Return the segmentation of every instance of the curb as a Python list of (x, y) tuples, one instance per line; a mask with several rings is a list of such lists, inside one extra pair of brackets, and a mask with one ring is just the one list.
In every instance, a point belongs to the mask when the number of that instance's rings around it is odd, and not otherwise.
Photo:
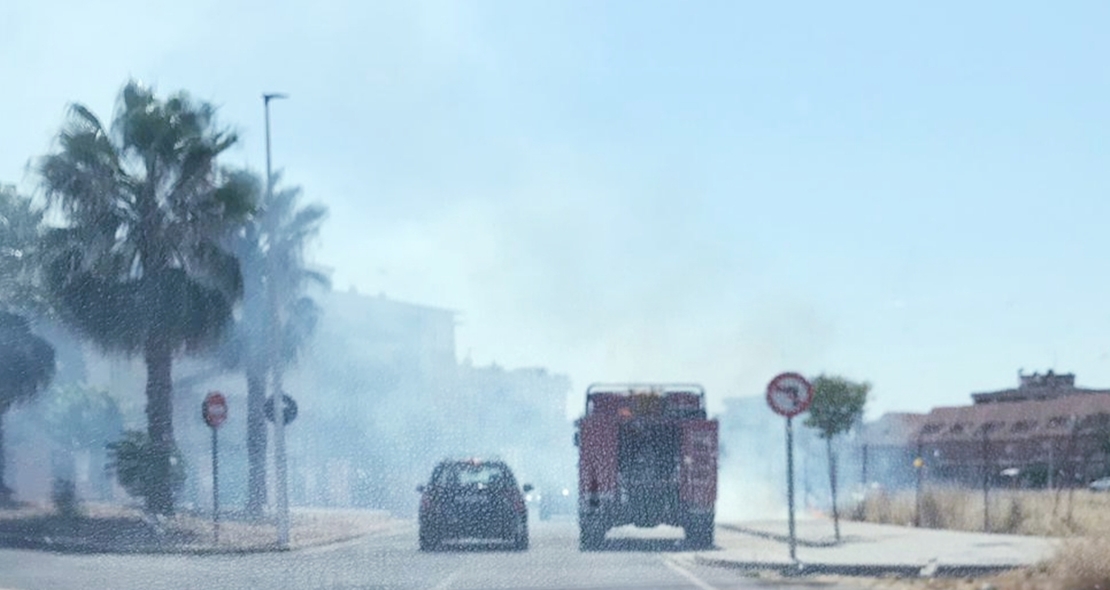
[[(789, 536), (741, 526), (732, 524), (718, 523), (718, 527), (735, 532), (777, 541), (785, 543), (789, 543)], [(799, 546), (814, 548), (822, 548), (835, 547), (847, 541), (857, 540), (857, 537), (844, 536), (839, 544), (836, 540), (826, 541), (813, 541), (796, 538), (795, 542)]]
[(747, 562), (705, 557), (696, 554), (693, 561), (701, 565), (731, 569), (753, 571), (774, 571), (784, 576), (827, 575), (838, 575), (852, 577), (878, 577), (892, 575), (903, 577), (976, 577), (994, 574), (1020, 568), (1026, 566), (1019, 564), (932, 564), (927, 565), (891, 564), (869, 564), (791, 563), (782, 561), (776, 562)]
[(182, 555), (205, 556), (227, 555), (227, 556), (293, 552), (351, 542), (371, 535), (387, 533), (394, 527), (384, 527), (373, 531), (314, 541), (283, 548), (273, 544), (266, 544), (249, 547), (217, 547), (195, 546), (156, 546), (148, 545), (125, 547), (93, 543), (71, 539), (53, 539), (0, 534), (0, 548), (11, 549), (44, 551), (61, 554), (102, 555)]

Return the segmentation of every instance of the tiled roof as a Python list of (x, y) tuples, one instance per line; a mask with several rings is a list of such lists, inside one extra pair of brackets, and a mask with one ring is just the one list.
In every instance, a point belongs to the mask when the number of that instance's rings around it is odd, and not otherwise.
[(1048, 436), (1064, 436), (1070, 434), (1073, 416), (1080, 431), (1093, 428), (1097, 416), (1103, 415), (1110, 421), (1110, 393), (1085, 395), (1067, 395), (1044, 400), (1004, 402), (955, 407), (936, 408), (922, 417), (917, 430), (910, 435), (910, 439), (929, 443), (972, 440), (982, 437), (985, 429), (990, 440), (1015, 440)]

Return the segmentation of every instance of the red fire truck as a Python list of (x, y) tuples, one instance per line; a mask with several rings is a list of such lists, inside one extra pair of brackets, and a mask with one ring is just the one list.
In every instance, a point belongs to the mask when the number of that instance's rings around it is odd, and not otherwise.
[(608, 529), (628, 524), (640, 527), (652, 527), (663, 524), (684, 528), (687, 545), (694, 547), (712, 546), (717, 482), (718, 421), (707, 418), (704, 387), (694, 384), (594, 384), (587, 389), (585, 415), (576, 421), (575, 443), (579, 450), (579, 512), (580, 546), (583, 551), (600, 548)]

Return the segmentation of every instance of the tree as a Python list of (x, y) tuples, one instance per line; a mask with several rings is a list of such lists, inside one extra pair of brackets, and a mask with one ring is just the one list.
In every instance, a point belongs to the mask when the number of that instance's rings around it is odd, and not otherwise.
[(168, 486), (171, 492), (177, 492), (182, 488), (186, 478), (184, 462), (176, 446), (170, 447), (165, 475), (160, 470), (160, 456), (164, 451), (160, 445), (153, 445), (147, 432), (136, 430), (128, 430), (121, 439), (107, 446), (110, 462), (108, 466), (116, 475), (118, 481), (129, 495), (149, 501), (150, 497), (163, 493), (161, 486)]
[(861, 418), (866, 404), (871, 385), (865, 382), (857, 383), (842, 377), (821, 375), (813, 381), (814, 395), (804, 425), (817, 429), (821, 438), (826, 441), (835, 536), (836, 540), (840, 541), (839, 517), (837, 503), (837, 473), (836, 458), (832, 444), (833, 438), (850, 430)]
[(22, 312), (43, 310), (45, 306), (41, 291), (38, 287), (36, 255), (43, 231), (43, 210), (33, 205), (31, 200), (20, 195), (13, 186), (0, 185), (0, 308)]
[(216, 342), (230, 321), (233, 304), (241, 294), (242, 284), (237, 261), (221, 243), (252, 210), (249, 193), (231, 176), (218, 169), (217, 158), (237, 141), (235, 135), (216, 127), (214, 107), (182, 92), (161, 100), (151, 90), (132, 80), (122, 88), (111, 128), (105, 128), (88, 108), (74, 104), (58, 137), (58, 150), (42, 159), (39, 171), (48, 201), (66, 221), (47, 235), (49, 257), (44, 282), (62, 319), (107, 350), (142, 355), (146, 368), (146, 413), (151, 465), (151, 492), (147, 497), (147, 509), (160, 515), (174, 512), (170, 462), (174, 441), (172, 419), (172, 367), (174, 357), (184, 352), (197, 352)]
[[(327, 276), (305, 264), (304, 252), (308, 241), (315, 237), (326, 214), (326, 208), (318, 204), (298, 207), (301, 191), (298, 187), (275, 191), (271, 197), (264, 194), (261, 181), (255, 175), (244, 172), (241, 177), (243, 186), (250, 186), (259, 204), (256, 212), (232, 238), (231, 249), (239, 259), (244, 279), (243, 317), (235, 326), (228, 351), (223, 357), (245, 372), (248, 392), (247, 431), (248, 468), (248, 514), (260, 516), (267, 499), (266, 472), (267, 429), (264, 408), (266, 397), (266, 376), (269, 370), (283, 370), (295, 360), (313, 332), (319, 315), (319, 308), (311, 298), (304, 295), (306, 288), (313, 284), (326, 287), (330, 284)], [(273, 367), (269, 346), (273, 337), (274, 321), (279, 321), (277, 367)], [(284, 320), (273, 318), (268, 297), (272, 294)], [(279, 176), (275, 174), (274, 185), (278, 184)]]
[(16, 404), (27, 401), (48, 386), (55, 372), (54, 349), (50, 344), (32, 333), (25, 317), (0, 311), (0, 502), (10, 502), (11, 490), (3, 484), (4, 471), (3, 426), (4, 415)]
[[(78, 384), (72, 383), (52, 387), (49, 393), (41, 398), (39, 412), (46, 433), (61, 449), (66, 456), (65, 478), (72, 478), (76, 452), (85, 451), (90, 452), (95, 465), (101, 466), (105, 464), (104, 452), (108, 444), (117, 440), (124, 431), (123, 416), (117, 401), (105, 391), (101, 391)], [(106, 495), (105, 478), (98, 478), (101, 484), (100, 495)]]
[(46, 229), (43, 224), (44, 210), (27, 197), (18, 193), (13, 186), (0, 185), (0, 309), (25, 316), (36, 333), (51, 343), (55, 350), (57, 366), (54, 384), (84, 380), (85, 368), (84, 357), (78, 341), (69, 335), (55, 318), (42, 283), (42, 242)]

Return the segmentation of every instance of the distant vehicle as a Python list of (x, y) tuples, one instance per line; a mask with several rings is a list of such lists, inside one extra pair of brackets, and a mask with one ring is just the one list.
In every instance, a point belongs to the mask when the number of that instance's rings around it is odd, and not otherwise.
[(1105, 492), (1110, 491), (1110, 477), (1106, 477), (1094, 481), (1088, 484), (1089, 489), (1093, 491), (1100, 492)]
[(687, 544), (693, 547), (710, 547), (713, 543), (718, 461), (718, 421), (706, 418), (705, 393), (701, 385), (593, 385), (587, 388), (586, 414), (576, 421), (575, 443), (579, 448), (579, 525), (581, 550), (595, 550), (601, 545), (608, 529), (628, 524), (643, 528), (665, 524), (684, 528)]
[[(419, 510), (419, 546), (422, 551), (438, 550), (444, 542), (470, 539), (479, 540), (501, 540), (509, 542), (514, 550), (525, 550), (529, 547), (528, 517), (523, 494), (510, 468), (502, 461), (468, 460), (442, 460), (434, 469), (428, 484), (416, 488), (422, 494)], [(531, 492), (533, 486), (524, 484), (523, 493)]]
[(539, 518), (543, 521), (549, 520), (554, 516), (573, 516), (576, 512), (577, 504), (576, 500), (577, 494), (569, 487), (562, 487), (552, 486), (540, 490), (539, 503)]

